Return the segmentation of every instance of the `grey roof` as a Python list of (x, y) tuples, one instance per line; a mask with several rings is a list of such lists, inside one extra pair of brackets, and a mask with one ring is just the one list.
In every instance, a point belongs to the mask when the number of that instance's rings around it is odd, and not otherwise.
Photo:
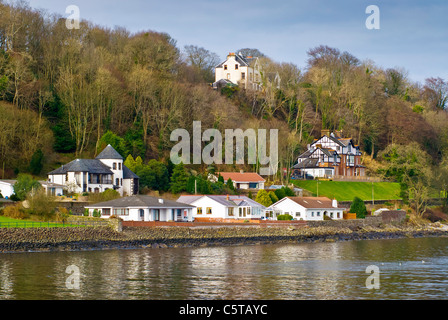
[(65, 174), (68, 172), (87, 172), (95, 174), (113, 174), (109, 167), (103, 163), (99, 160), (93, 159), (76, 159), (64, 165), (59, 168), (48, 173), (49, 175)]
[(4, 180), (0, 180), (0, 182), (2, 182), (13, 185), (17, 182), (17, 180), (7, 179), (2, 179)]
[(319, 159), (309, 158), (293, 166), (293, 169), (308, 168), (319, 168), (318, 163)]
[(123, 160), (123, 158), (110, 144), (105, 148), (104, 148), (102, 152), (95, 158), (97, 159), (118, 159)]
[[(234, 55), (235, 59), (240, 65), (245, 66), (250, 66), (252, 62), (256, 60), (257, 57), (252, 57), (250, 58), (238, 53), (235, 53)], [(220, 68), (223, 67), (223, 66), (228, 59), (227, 59), (216, 66), (216, 68)]]
[(122, 166), (123, 168), (123, 179), (131, 179), (138, 178), (140, 177), (133, 172), (127, 167), (123, 164)]
[[(118, 207), (122, 208), (131, 207), (138, 207), (161, 208), (193, 208), (194, 206), (187, 204), (171, 200), (164, 199), (159, 197), (154, 197), (146, 195), (135, 195), (133, 196), (125, 197), (103, 202), (85, 206), (85, 207), (90, 208)], [(158, 201), (161, 199), (163, 202)]]
[(217, 202), (226, 206), (248, 206), (265, 208), (264, 206), (257, 202), (251, 199), (246, 196), (234, 195), (228, 195), (230, 196), (224, 195), (185, 195), (187, 196), (182, 196), (176, 201), (189, 204), (193, 203), (197, 200), (205, 196)]

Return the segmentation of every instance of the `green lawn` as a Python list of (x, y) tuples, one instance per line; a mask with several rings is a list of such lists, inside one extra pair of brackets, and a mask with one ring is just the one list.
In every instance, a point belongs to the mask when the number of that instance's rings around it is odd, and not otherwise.
[(71, 225), (67, 224), (65, 224), (52, 222), (42, 222), (29, 220), (13, 219), (8, 217), (0, 216), (0, 227), (22, 228), (39, 227), (66, 227)]
[(309, 191), (315, 196), (325, 196), (332, 199), (335, 198), (339, 201), (352, 201), (355, 195), (365, 201), (372, 200), (372, 189), (373, 191), (373, 200), (391, 200), (402, 199), (399, 197), (400, 189), (399, 183), (385, 182), (360, 182), (336, 181), (320, 181), (317, 189), (317, 180), (291, 180), (298, 187)]

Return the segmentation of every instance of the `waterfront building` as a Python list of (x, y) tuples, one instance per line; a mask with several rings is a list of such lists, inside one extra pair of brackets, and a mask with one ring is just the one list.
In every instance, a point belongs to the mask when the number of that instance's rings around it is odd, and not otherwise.
[(102, 218), (109, 218), (112, 216), (116, 216), (126, 221), (193, 221), (192, 214), (193, 206), (188, 204), (162, 198), (145, 195), (135, 195), (85, 206), (88, 211), (90, 216), (93, 216), (95, 209)]
[(270, 206), (266, 210), (266, 216), (269, 218), (276, 219), (278, 215), (282, 215), (287, 214), (292, 216), (294, 220), (300, 220), (313, 221), (324, 220), (325, 215), (326, 216), (334, 220), (343, 219), (343, 213), (346, 208), (338, 206), (338, 202), (325, 197), (285, 197)]
[(181, 195), (177, 201), (178, 202), (195, 206), (192, 211), (193, 218), (198, 221), (212, 221), (218, 219), (241, 219), (245, 220), (254, 219), (264, 219), (266, 207), (251, 199), (246, 196), (238, 195)]
[(119, 192), (120, 196), (130, 195), (134, 195), (138, 193), (139, 177), (123, 164), (123, 158), (110, 144), (94, 159), (76, 159), (67, 164), (63, 165), (57, 169), (48, 173), (48, 182), (62, 185), (69, 192), (77, 193), (90, 192), (99, 193), (109, 189), (113, 189)]

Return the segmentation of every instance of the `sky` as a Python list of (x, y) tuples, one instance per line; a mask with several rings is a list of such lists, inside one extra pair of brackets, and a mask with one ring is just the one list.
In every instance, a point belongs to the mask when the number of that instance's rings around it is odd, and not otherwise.
[[(176, 41), (179, 48), (192, 44), (216, 53), (224, 60), (227, 54), (242, 48), (256, 48), (275, 61), (293, 63), (304, 70), (308, 58), (307, 51), (316, 46), (325, 45), (349, 52), (360, 60), (371, 60), (380, 68), (399, 68), (405, 71), (411, 81), (423, 83), (427, 77), (440, 77), (448, 81), (448, 0), (340, 0), (284, 0), (280, 1), (264, 0), (99, 0), (28, 0), (30, 7), (67, 17), (66, 8), (71, 5), (76, 5), (80, 11), (80, 18), (102, 26), (113, 28), (117, 26), (123, 27), (133, 33), (148, 30), (168, 33)], [(372, 17), (373, 12), (365, 12), (368, 5), (376, 5), (379, 11), (379, 29), (368, 29), (365, 22)]]

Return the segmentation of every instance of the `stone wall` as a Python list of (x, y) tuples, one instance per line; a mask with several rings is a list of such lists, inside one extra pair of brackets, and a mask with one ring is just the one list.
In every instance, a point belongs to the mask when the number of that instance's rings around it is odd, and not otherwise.
[(363, 226), (379, 227), (383, 223), (383, 219), (378, 216), (369, 216), (364, 219), (337, 220), (310, 221), (306, 221), (310, 227), (317, 227), (321, 226), (330, 227), (338, 227), (342, 228), (346, 227), (348, 228), (365, 227)]

